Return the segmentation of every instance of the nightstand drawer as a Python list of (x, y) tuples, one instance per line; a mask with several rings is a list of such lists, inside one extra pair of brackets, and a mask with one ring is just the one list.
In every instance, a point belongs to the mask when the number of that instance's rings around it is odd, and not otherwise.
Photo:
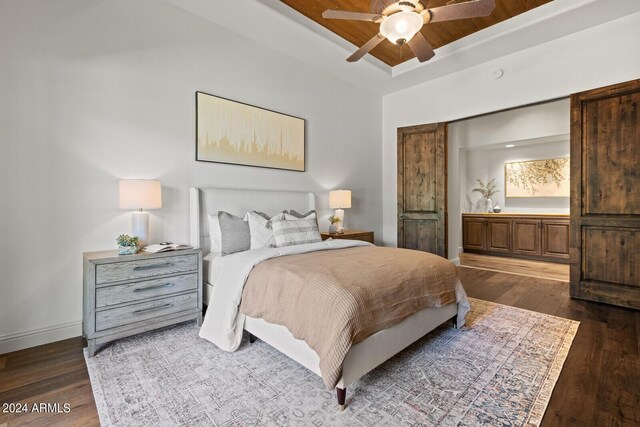
[(153, 301), (140, 303), (118, 308), (96, 312), (96, 331), (104, 330), (134, 323), (183, 311), (198, 308), (198, 293), (194, 292), (187, 294), (179, 295), (160, 299)]
[(147, 299), (170, 294), (191, 290), (197, 290), (198, 276), (197, 272), (184, 275), (160, 278), (99, 288), (96, 291), (96, 308), (101, 308), (113, 305)]
[(198, 256), (194, 254), (192, 255), (186, 255), (145, 259), (146, 260), (127, 261), (105, 264), (101, 264), (96, 267), (96, 284), (102, 284), (112, 282), (137, 279), (182, 272), (193, 271), (198, 269)]

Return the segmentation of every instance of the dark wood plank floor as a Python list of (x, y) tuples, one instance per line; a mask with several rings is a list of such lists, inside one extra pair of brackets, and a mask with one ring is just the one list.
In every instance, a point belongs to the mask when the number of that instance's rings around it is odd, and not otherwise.
[[(543, 421), (542, 426), (640, 426), (640, 312), (568, 298), (568, 283), (475, 269), (459, 268), (461, 279), (468, 293), (472, 297), (573, 319), (582, 322), (552, 396)], [(36, 425), (49, 426), (61, 425), (84, 426), (98, 425), (98, 418), (82, 353), (83, 339), (76, 338), (0, 356), (0, 405), (5, 402), (40, 403), (70, 403), (71, 411), (67, 414), (0, 414), (0, 426)]]
[(569, 265), (565, 264), (537, 261), (524, 259), (495, 256), (470, 253), (460, 253), (459, 257), (461, 266), (509, 273), (535, 277), (545, 279), (569, 282), (570, 276)]
[[(36, 426), (99, 426), (99, 421), (82, 349), (85, 344), (83, 339), (79, 337), (20, 351), (0, 356), (0, 380), (0, 427), (25, 425)], [(38, 412), (20, 413), (1, 413), (3, 403), (26, 403), (31, 410), (33, 404), (50, 403), (63, 405), (67, 402), (71, 407), (69, 413), (58, 413), (54, 414)]]

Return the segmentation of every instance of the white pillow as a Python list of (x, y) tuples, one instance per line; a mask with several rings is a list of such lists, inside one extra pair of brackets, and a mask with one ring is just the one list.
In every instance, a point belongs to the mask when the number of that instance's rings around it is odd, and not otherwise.
[(209, 230), (209, 235), (211, 244), (210, 247), (210, 252), (216, 254), (221, 254), (221, 235), (218, 217), (218, 211), (213, 214), (208, 214)]
[(248, 222), (251, 236), (250, 249), (257, 249), (267, 247), (276, 247), (275, 237), (274, 236), (272, 226), (272, 221), (278, 219), (282, 219), (284, 213), (279, 213), (270, 218), (260, 212), (252, 211), (246, 213), (245, 218)]

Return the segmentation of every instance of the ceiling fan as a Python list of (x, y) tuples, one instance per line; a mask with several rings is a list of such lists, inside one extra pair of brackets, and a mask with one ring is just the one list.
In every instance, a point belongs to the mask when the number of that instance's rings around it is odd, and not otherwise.
[(358, 61), (386, 38), (391, 42), (400, 46), (407, 44), (420, 62), (425, 62), (432, 58), (435, 54), (432, 47), (420, 32), (423, 25), (427, 23), (486, 16), (492, 13), (495, 6), (495, 0), (474, 0), (431, 8), (426, 7), (428, 0), (371, 0), (371, 13), (354, 12), (337, 10), (327, 10), (322, 14), (323, 18), (330, 19), (356, 20), (380, 24), (379, 33), (367, 42), (348, 58), (348, 62)]

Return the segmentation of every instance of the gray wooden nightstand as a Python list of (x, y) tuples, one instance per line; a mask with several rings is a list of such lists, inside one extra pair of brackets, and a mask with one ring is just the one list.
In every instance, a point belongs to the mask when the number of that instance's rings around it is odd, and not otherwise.
[(97, 346), (125, 337), (162, 327), (194, 319), (202, 324), (202, 253), (200, 249), (191, 249), (154, 254), (142, 253), (131, 255), (117, 255), (117, 251), (89, 252), (83, 254), (84, 261), (83, 312), (83, 331), (88, 343), (88, 351), (90, 358), (95, 354)]

